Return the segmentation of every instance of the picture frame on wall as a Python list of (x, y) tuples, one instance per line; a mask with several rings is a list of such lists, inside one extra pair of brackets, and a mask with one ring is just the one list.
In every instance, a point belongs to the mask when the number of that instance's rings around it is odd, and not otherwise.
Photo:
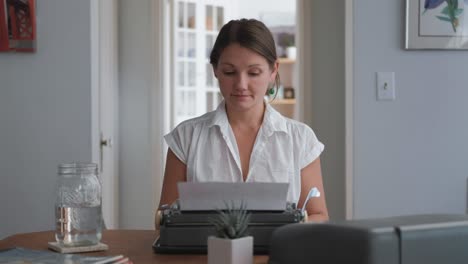
[(464, 50), (468, 49), (468, 0), (406, 0), (406, 24), (405, 49), (445, 49)]
[(36, 28), (35, 5), (35, 0), (0, 0), (0, 52), (36, 52)]

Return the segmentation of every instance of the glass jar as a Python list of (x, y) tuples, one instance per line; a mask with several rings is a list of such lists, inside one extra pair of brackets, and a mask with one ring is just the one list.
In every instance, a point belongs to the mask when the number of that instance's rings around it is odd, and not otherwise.
[(58, 168), (58, 178), (56, 192), (55, 217), (56, 221), (56, 230), (55, 235), (57, 242), (64, 246), (84, 246), (97, 244), (101, 240), (102, 232), (101, 189), (101, 185), (98, 176), (97, 164), (91, 163), (68, 163), (64, 164), (60, 164)]

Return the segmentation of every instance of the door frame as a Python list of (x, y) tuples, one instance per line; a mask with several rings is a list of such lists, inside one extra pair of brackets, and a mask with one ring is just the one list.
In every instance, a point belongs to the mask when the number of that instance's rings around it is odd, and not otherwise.
[(165, 47), (170, 47), (170, 43), (171, 37), (166, 25), (171, 25), (170, 17), (171, 7), (169, 0), (160, 0), (156, 1), (151, 1), (151, 24), (153, 29), (151, 39), (152, 52), (151, 56), (152, 62), (152, 74), (150, 97), (150, 121), (151, 163), (152, 185), (154, 190), (152, 199), (154, 203), (153, 211), (156, 212), (158, 208), (163, 179), (167, 145), (164, 140), (163, 136), (169, 132), (171, 119), (166, 113), (171, 113), (171, 107), (170, 102), (171, 98), (170, 83), (171, 78), (167, 78), (171, 67), (170, 62), (170, 52), (165, 52)]
[(347, 0), (345, 3), (345, 76), (345, 175), (346, 207), (346, 219), (354, 219), (354, 140), (354, 65), (354, 40), (353, 36), (354, 32), (354, 0)]
[[(118, 43), (118, 0), (101, 0), (97, 1), (90, 1), (90, 14), (91, 84), (91, 150), (92, 162), (98, 164), (100, 177), (102, 188), (102, 212), (104, 221), (106, 228), (115, 229), (119, 227), (119, 198), (118, 163)], [(101, 140), (107, 140), (106, 146), (102, 145)]]
[[(354, 74), (353, 61), (353, 23), (354, 25), (353, 12), (354, 0), (348, 0), (344, 2), (344, 12), (345, 16), (344, 25), (345, 39), (344, 48), (345, 74), (344, 78), (345, 88), (345, 111), (344, 115), (345, 121), (345, 144), (344, 148), (345, 156), (344, 172), (345, 198), (345, 215), (346, 219), (353, 219), (354, 215), (354, 162), (353, 158), (354, 154), (354, 145), (353, 126), (354, 122), (353, 91), (353, 78)], [(311, 61), (300, 60), (303, 58), (311, 58), (311, 51), (303, 48), (312, 46), (313, 32), (306, 30), (311, 21), (309, 12), (313, 9), (311, 8), (312, 1), (304, 0), (297, 0), (297, 21), (298, 29), (302, 31), (298, 35), (298, 64), (299, 68), (298, 75), (298, 83), (299, 87), (313, 87), (312, 75), (307, 73), (304, 69), (311, 69), (312, 65)], [(298, 106), (299, 120), (311, 125), (313, 118), (313, 113), (311, 105), (308, 101), (313, 95), (313, 89), (299, 89), (299, 94), (296, 98), (303, 98), (298, 100)]]

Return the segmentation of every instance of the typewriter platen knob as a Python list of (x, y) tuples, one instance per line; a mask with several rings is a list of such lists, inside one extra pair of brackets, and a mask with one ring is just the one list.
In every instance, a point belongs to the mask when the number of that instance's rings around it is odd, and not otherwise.
[(155, 226), (156, 230), (160, 231), (160, 226), (161, 226), (164, 220), (164, 213), (166, 212), (167, 215), (167, 211), (171, 208), (170, 205), (166, 204), (162, 204), (156, 212), (155, 217)]
[(160, 231), (160, 227), (162, 222), (162, 210), (157, 210), (155, 217), (155, 226), (156, 230)]

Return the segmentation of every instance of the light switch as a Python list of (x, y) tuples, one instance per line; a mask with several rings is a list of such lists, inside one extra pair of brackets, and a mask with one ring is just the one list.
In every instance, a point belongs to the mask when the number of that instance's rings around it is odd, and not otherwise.
[(377, 100), (395, 100), (395, 83), (394, 72), (377, 72)]

